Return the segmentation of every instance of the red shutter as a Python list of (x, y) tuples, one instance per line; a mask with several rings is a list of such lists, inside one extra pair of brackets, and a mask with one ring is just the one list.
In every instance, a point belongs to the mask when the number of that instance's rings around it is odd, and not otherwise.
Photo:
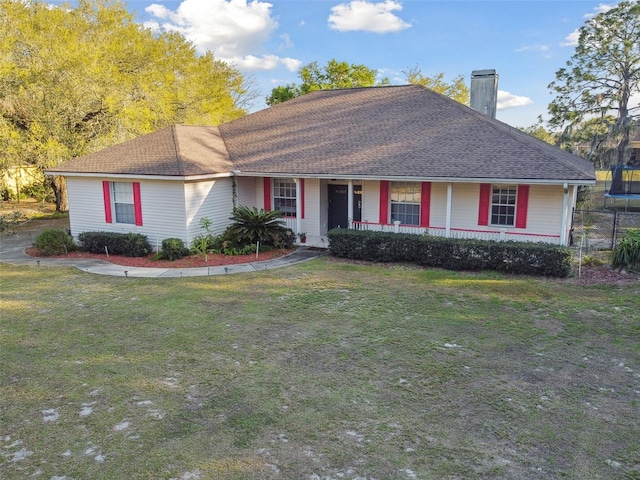
[(300, 181), (300, 186), (301, 198), (300, 200), (301, 204), (301, 218), (305, 219), (305, 183), (303, 178), (302, 178), (298, 180)]
[(267, 211), (271, 210), (271, 178), (267, 177), (266, 176), (263, 180), (263, 184), (264, 206), (264, 210), (268, 210)]
[(491, 184), (480, 184), (479, 206), (478, 217), (478, 225), (483, 226), (487, 226), (489, 223), (489, 214), (491, 199)]
[(105, 220), (106, 223), (112, 223), (112, 213), (110, 193), (110, 181), (102, 181), (103, 193), (104, 206)]
[(430, 218), (430, 208), (431, 186), (431, 182), (422, 182), (421, 193), (420, 221), (420, 226), (429, 228)]
[(379, 216), (379, 223), (384, 224), (388, 224), (389, 195), (389, 181), (380, 181), (380, 193)]
[(515, 228), (526, 228), (527, 224), (528, 199), (529, 193), (529, 185), (519, 185), (517, 193), (516, 213), (516, 217)]
[(140, 189), (140, 182), (133, 182), (133, 190), (134, 208), (135, 226), (143, 226), (142, 217), (142, 211)]

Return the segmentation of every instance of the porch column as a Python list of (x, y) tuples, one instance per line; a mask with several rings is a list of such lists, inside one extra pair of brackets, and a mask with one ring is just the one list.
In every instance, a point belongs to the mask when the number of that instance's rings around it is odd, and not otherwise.
[(296, 185), (296, 234), (302, 231), (301, 223), (302, 215), (302, 203), (303, 201), (302, 196), (302, 192), (301, 183), (299, 178), (295, 178), (294, 181)]
[(569, 213), (569, 207), (570, 203), (569, 200), (570, 192), (570, 188), (566, 182), (563, 186), (563, 200), (562, 215), (561, 224), (560, 241), (560, 245), (564, 246), (568, 244), (568, 235)]
[(348, 228), (350, 229), (352, 228), (353, 216), (353, 180), (349, 179), (348, 182)]
[(446, 212), (445, 229), (445, 237), (449, 238), (451, 233), (451, 223), (452, 201), (452, 183), (448, 183), (447, 186)]

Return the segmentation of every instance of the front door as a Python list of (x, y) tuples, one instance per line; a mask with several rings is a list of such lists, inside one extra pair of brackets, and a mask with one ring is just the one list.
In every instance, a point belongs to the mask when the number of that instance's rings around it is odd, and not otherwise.
[[(328, 199), (329, 203), (328, 220), (328, 230), (336, 228), (348, 228), (348, 185), (342, 185), (328, 184)], [(354, 186), (353, 203), (353, 221), (360, 221), (361, 217), (361, 209), (362, 189), (360, 185)]]

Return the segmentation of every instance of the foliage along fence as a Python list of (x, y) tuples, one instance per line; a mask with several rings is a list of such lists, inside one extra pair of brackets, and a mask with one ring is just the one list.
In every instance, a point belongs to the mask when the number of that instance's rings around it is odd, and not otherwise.
[(580, 209), (575, 212), (574, 216), (573, 231), (572, 235), (573, 239), (573, 246), (577, 248), (581, 248), (586, 251), (595, 250), (613, 250), (623, 237), (628, 229), (640, 228), (640, 212), (629, 212), (613, 210), (584, 210)]
[(561, 277), (567, 277), (571, 271), (573, 255), (571, 248), (539, 243), (503, 242), (446, 238), (409, 234), (335, 229), (328, 232), (330, 252), (337, 257), (378, 262), (408, 262), (430, 267), (437, 267), (453, 270), (492, 270), (522, 274)]

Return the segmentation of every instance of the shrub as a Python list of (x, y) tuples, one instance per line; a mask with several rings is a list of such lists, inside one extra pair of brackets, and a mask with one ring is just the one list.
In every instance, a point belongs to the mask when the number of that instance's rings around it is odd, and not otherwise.
[(628, 229), (622, 240), (615, 248), (612, 254), (612, 267), (620, 270), (624, 269), (629, 270), (640, 270), (640, 229)]
[(240, 206), (233, 209), (233, 216), (229, 218), (234, 222), (228, 227), (223, 236), (225, 240), (233, 242), (235, 247), (243, 247), (250, 244), (256, 244), (273, 245), (277, 242), (283, 240), (283, 236), (286, 236), (286, 228), (282, 219), (282, 212), (278, 211), (268, 211), (261, 209)]
[(76, 249), (72, 237), (67, 233), (69, 232), (59, 229), (44, 229), (35, 239), (35, 247), (44, 254), (49, 255), (54, 255), (65, 254)]
[(523, 274), (565, 277), (570, 274), (572, 263), (572, 251), (568, 248), (545, 244), (467, 240), (403, 234), (335, 229), (328, 233), (331, 254), (340, 257), (381, 262), (411, 262), (422, 266), (437, 267), (453, 270), (493, 270)]
[(78, 237), (83, 250), (93, 253), (105, 253), (105, 246), (109, 254), (133, 257), (140, 257), (145, 256), (150, 253), (152, 249), (147, 237), (141, 234), (131, 233), (99, 232), (82, 232)]
[(189, 255), (189, 250), (185, 246), (183, 240), (176, 238), (167, 238), (162, 241), (162, 258), (169, 260), (174, 260), (181, 259), (185, 254)]

